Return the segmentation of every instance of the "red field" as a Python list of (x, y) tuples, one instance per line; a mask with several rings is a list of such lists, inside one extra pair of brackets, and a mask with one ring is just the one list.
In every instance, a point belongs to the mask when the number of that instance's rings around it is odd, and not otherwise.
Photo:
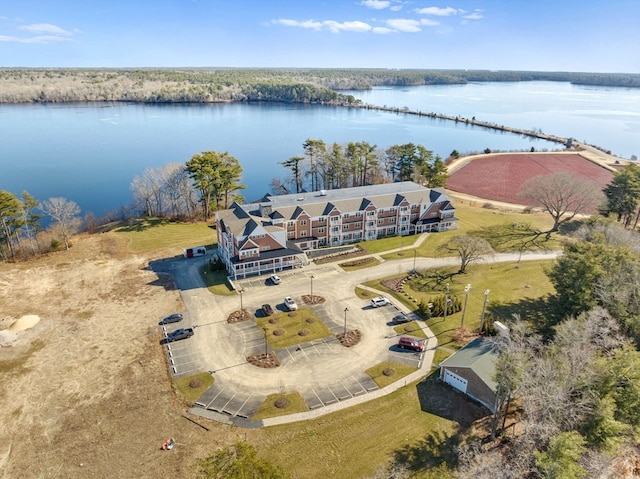
[(504, 154), (488, 156), (472, 160), (450, 175), (446, 189), (475, 196), (484, 199), (510, 203), (531, 205), (530, 201), (517, 197), (517, 193), (524, 182), (531, 177), (559, 172), (570, 172), (580, 178), (592, 181), (595, 188), (601, 189), (611, 181), (613, 174), (608, 170), (575, 154), (565, 154), (532, 153), (528, 154)]

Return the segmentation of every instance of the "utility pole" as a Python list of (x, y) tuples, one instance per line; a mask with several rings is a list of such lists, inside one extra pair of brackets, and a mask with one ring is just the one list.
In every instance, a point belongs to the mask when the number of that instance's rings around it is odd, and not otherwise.
[(482, 334), (484, 330), (484, 326), (485, 312), (488, 300), (488, 295), (490, 294), (490, 290), (486, 289), (484, 292), (484, 297), (485, 295), (483, 306), (481, 318), (480, 333)]
[(461, 321), (461, 326), (462, 328), (464, 324), (464, 320), (466, 312), (468, 299), (468, 296), (471, 289), (471, 285), (467, 284), (464, 289), (465, 293), (465, 300)]
[(346, 338), (347, 328), (347, 315), (348, 309), (346, 306), (344, 309), (344, 335)]

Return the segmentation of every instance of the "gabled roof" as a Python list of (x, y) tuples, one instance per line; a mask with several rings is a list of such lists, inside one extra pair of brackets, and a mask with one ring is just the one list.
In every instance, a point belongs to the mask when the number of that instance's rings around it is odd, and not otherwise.
[(406, 199), (403, 195), (397, 194), (396, 195), (395, 199), (393, 203), (394, 206), (398, 206), (404, 202), (406, 201)]
[(492, 340), (485, 338), (477, 338), (439, 364), (441, 368), (453, 367), (460, 368), (469, 368), (489, 387), (495, 392), (497, 388), (497, 384), (495, 380), (496, 369), (495, 367), (497, 359), (500, 353), (497, 344)]

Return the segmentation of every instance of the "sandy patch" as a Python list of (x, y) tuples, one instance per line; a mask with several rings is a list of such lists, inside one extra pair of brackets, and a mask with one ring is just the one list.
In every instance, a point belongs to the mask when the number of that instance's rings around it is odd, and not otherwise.
[(37, 315), (25, 315), (20, 318), (11, 325), (8, 329), (13, 332), (17, 332), (24, 331), (33, 327), (40, 321), (40, 317)]

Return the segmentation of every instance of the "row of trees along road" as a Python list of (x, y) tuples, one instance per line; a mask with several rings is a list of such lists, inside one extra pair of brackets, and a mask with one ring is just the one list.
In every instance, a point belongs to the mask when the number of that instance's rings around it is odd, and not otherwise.
[(309, 138), (303, 144), (303, 155), (292, 157), (280, 163), (291, 172), (284, 182), (277, 178), (272, 179), (272, 190), (273, 194), (290, 193), (299, 193), (307, 189), (311, 191), (361, 186), (389, 181), (412, 181), (432, 188), (445, 186), (448, 176), (446, 165), (438, 155), (434, 157), (433, 152), (420, 145), (410, 143), (402, 145), (394, 145), (383, 151), (365, 141), (353, 142), (343, 145), (335, 143), (328, 145), (322, 140)]

